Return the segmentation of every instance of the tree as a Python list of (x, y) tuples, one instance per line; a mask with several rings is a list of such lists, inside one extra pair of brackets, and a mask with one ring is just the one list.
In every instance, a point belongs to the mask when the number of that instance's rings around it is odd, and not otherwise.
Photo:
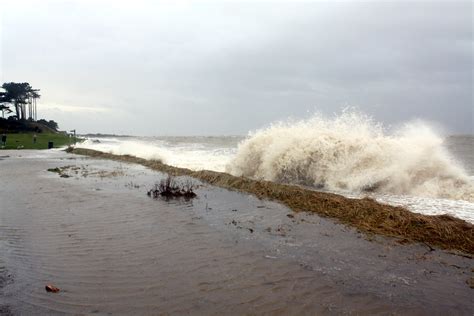
[(4, 118), (4, 116), (5, 112), (9, 113), (13, 112), (9, 109), (8, 103), (9, 103), (6, 97), (6, 93), (4, 92), (0, 92), (0, 111), (2, 111), (2, 118)]
[(37, 120), (37, 99), (39, 99), (41, 97), (39, 93), (38, 94), (39, 89), (32, 89), (30, 92), (30, 101), (31, 111), (32, 115), (29, 116), (34, 120)]
[(2, 113), (2, 118), (4, 118), (4, 116), (5, 112), (10, 113), (11, 113), (11, 111), (7, 105), (3, 104), (0, 103), (0, 110)]
[[(7, 104), (13, 105), (15, 109), (16, 115), (17, 120), (23, 120), (27, 119), (26, 110), (26, 106), (29, 105), (29, 113), (28, 118), (32, 119), (36, 119), (36, 101), (40, 96), (38, 93), (39, 89), (33, 89), (30, 84), (26, 82), (22, 83), (8, 82), (10, 83), (5, 83), (1, 86), (6, 92), (0, 92), (0, 104), (2, 108), (10, 110)], [(33, 116), (33, 112), (35, 113)]]
[(48, 121), (44, 119), (41, 119), (37, 121), (37, 122), (47, 126), (48, 127), (57, 131), (58, 130), (58, 126), (57, 122), (56, 122), (53, 120)]

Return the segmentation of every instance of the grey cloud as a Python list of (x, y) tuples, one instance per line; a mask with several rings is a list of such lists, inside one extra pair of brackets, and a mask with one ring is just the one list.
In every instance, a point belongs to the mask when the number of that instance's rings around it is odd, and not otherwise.
[[(72, 117), (63, 113), (60, 117), (65, 125), (88, 131), (145, 134), (241, 134), (277, 119), (283, 119), (289, 116), (304, 117), (316, 109), (325, 113), (332, 113), (347, 105), (354, 105), (388, 124), (419, 118), (436, 121), (451, 132), (472, 132), (473, 119), (472, 84), (472, 6), (470, 2), (427, 1), (413, 2), (203, 2), (199, 4), (143, 1), (111, 3), (70, 1), (64, 2), (46, 1), (34, 10), (25, 8), (21, 2), (4, 8), (2, 24), (2, 81), (25, 80), (42, 89), (45, 103), (97, 106), (121, 109), (123, 114), (112, 114), (87, 120), (87, 115)], [(29, 34), (30, 41), (21, 40)]]

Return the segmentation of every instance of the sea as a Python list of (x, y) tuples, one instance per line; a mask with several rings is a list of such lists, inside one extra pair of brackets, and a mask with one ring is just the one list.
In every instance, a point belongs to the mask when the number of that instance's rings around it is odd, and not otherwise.
[(197, 170), (210, 170), (229, 173), (234, 175), (304, 186), (316, 190), (340, 194), (352, 198), (371, 197), (382, 203), (403, 206), (414, 212), (431, 215), (448, 214), (474, 223), (474, 135), (457, 135), (443, 136), (426, 123), (419, 121), (407, 123), (389, 130), (371, 118), (358, 113), (345, 113), (330, 119), (316, 115), (304, 120), (278, 122), (242, 136), (90, 136), (78, 146), (116, 154), (127, 154), (149, 159), (160, 160), (169, 165)]

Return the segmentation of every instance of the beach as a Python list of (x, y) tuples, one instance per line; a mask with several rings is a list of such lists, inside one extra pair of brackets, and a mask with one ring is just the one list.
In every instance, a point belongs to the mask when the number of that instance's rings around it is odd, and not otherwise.
[[(195, 182), (197, 198), (190, 200), (166, 200), (149, 198), (145, 193), (167, 175), (137, 164), (93, 158), (57, 151), (6, 151), (1, 152), (0, 177), (2, 181), (0, 219), (0, 312), (13, 315), (114, 314), (331, 314), (457, 314), (473, 315), (474, 309), (472, 301), (472, 256), (420, 243), (404, 243), (398, 239), (368, 234), (314, 213), (294, 212), (286, 206), (247, 194), (216, 187), (195, 179), (183, 178)], [(53, 284), (61, 289), (59, 293), (45, 292), (45, 284)], [(62, 175), (47, 170), (62, 167)]]
[[(90, 137), (75, 147), (122, 155), (129, 155), (150, 160), (159, 160), (168, 165), (195, 171), (206, 170), (229, 173), (235, 176), (244, 176), (256, 179), (297, 185), (354, 198), (369, 197), (383, 203), (404, 207), (415, 213), (430, 215), (448, 214), (474, 224), (474, 135), (461, 135), (442, 137), (435, 135), (420, 135), (413, 133), (405, 137), (395, 137), (373, 133), (372, 137), (356, 137), (348, 131), (331, 130), (331, 134), (319, 127), (305, 127), (295, 132), (287, 128), (268, 131), (262, 143), (257, 143), (262, 137), (221, 136), (149, 137)], [(355, 128), (363, 130), (363, 123)]]

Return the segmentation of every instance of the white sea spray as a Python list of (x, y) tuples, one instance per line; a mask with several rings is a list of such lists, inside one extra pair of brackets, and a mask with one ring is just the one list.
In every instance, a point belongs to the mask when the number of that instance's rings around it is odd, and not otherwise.
[(341, 115), (329, 118), (317, 114), (306, 120), (278, 122), (252, 133), (238, 147), (237, 153), (225, 170), (234, 175), (281, 182), (307, 185), (334, 191), (371, 192), (386, 194), (410, 195), (461, 200), (474, 201), (474, 188), (467, 174), (443, 146), (443, 139), (428, 125), (420, 121), (405, 124), (390, 134), (382, 126), (366, 115), (353, 111), (345, 111)]

